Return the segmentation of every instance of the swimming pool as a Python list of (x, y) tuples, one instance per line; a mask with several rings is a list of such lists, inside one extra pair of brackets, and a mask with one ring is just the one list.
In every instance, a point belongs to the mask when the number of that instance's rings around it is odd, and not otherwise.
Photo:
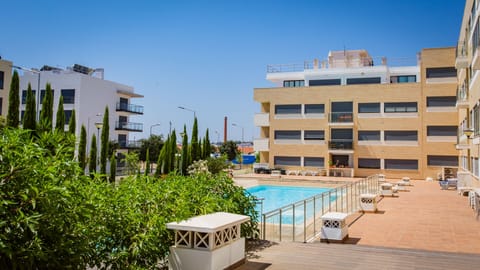
[[(321, 193), (327, 192), (332, 189), (330, 188), (306, 187), (290, 186), (258, 185), (260, 186), (251, 187), (246, 189), (249, 193), (258, 198), (264, 198), (263, 203), (263, 213), (265, 213), (282, 207), (308, 198)], [(256, 210), (260, 213), (260, 208)]]

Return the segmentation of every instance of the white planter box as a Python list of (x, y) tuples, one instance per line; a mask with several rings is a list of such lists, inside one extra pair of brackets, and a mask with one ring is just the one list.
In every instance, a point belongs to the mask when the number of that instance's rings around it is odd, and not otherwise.
[(389, 183), (384, 183), (380, 185), (380, 195), (383, 196), (393, 196), (393, 185)]
[(322, 216), (322, 224), (321, 238), (324, 239), (330, 240), (343, 241), (348, 235), (348, 227), (346, 223), (346, 219), (348, 215), (346, 213), (332, 212), (328, 212)]
[(374, 212), (378, 211), (377, 210), (377, 196), (374, 194), (361, 194), (360, 197), (360, 206), (363, 211)]

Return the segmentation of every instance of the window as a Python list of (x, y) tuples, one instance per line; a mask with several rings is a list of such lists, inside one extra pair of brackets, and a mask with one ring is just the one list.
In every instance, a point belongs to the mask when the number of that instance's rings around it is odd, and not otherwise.
[(75, 89), (62, 89), (61, 92), (61, 94), (63, 97), (64, 104), (74, 104), (75, 102)]
[(435, 97), (427, 97), (427, 107), (455, 107), (456, 105), (456, 96), (439, 96)]
[[(22, 90), (21, 104), (26, 104), (26, 101), (28, 90)], [(32, 93), (35, 99), (35, 95), (36, 91), (34, 90), (32, 90)]]
[(404, 159), (385, 159), (385, 169), (396, 170), (418, 170), (418, 160)]
[(122, 123), (127, 123), (128, 122), (128, 118), (125, 116), (119, 116), (119, 122)]
[(65, 123), (68, 124), (72, 115), (72, 110), (66, 110), (64, 111), (65, 119)]
[(320, 86), (337, 85), (341, 85), (341, 79), (323, 79), (321, 80), (309, 80), (309, 86)]
[(322, 157), (304, 157), (304, 167), (324, 167), (324, 158)]
[(380, 113), (380, 103), (359, 103), (358, 106), (358, 113)]
[(24, 117), (25, 113), (25, 110), (22, 110), (21, 113), (20, 118), (20, 122), (24, 123), (23, 122)]
[[(40, 96), (40, 104), (43, 104), (43, 101), (46, 91), (44, 88), (42, 91), (41, 89)], [(52, 95), (54, 98), (54, 89), (51, 89)]]
[(456, 67), (441, 67), (437, 68), (427, 68), (426, 71), (426, 78), (442, 78), (455, 77), (457, 76), (457, 72), (455, 68)]
[(458, 165), (458, 156), (448, 156), (432, 155), (428, 155), (427, 158), (427, 162), (428, 166), (446, 166), (457, 167)]
[(344, 140), (349, 141), (353, 140), (353, 130), (351, 129), (331, 129), (331, 139), (334, 140)]
[(332, 102), (331, 105), (332, 106), (331, 111), (334, 112), (353, 112), (353, 102)]
[(306, 114), (323, 114), (324, 112), (324, 104), (305, 104), (305, 109), (304, 107), (305, 113)]
[(380, 169), (380, 159), (364, 158), (358, 158), (358, 168), (373, 169)]
[(369, 77), (365, 78), (347, 78), (347, 85), (358, 84), (377, 84), (381, 83), (381, 78), (379, 77)]
[(361, 141), (379, 141), (381, 140), (380, 135), (380, 131), (358, 131), (358, 140)]
[(120, 147), (126, 147), (127, 145), (127, 135), (125, 134), (119, 134), (118, 137), (118, 143)]
[(456, 126), (427, 126), (427, 136), (457, 136), (458, 127)]
[(305, 130), (304, 133), (304, 140), (324, 140), (324, 130)]
[(390, 78), (390, 82), (393, 83), (411, 83), (416, 82), (416, 75), (404, 75), (400, 76), (391, 76)]
[(416, 112), (418, 111), (417, 104), (416, 102), (400, 102), (398, 103), (385, 103), (384, 106), (384, 112), (386, 113), (390, 113), (409, 112)]
[(276, 130), (274, 136), (275, 140), (301, 140), (301, 131), (297, 130), (288, 131)]
[(0, 71), (0, 89), (2, 89), (3, 91), (4, 87), (4, 72), (2, 71)]
[(292, 166), (300, 166), (301, 161), (300, 157), (296, 157), (280, 156), (275, 156), (274, 159), (274, 164), (275, 166), (279, 165)]
[(303, 87), (305, 85), (304, 80), (287, 80), (283, 82), (283, 87)]
[(4, 98), (0, 97), (0, 115), (2, 115), (2, 109), (3, 103), (3, 99)]
[(301, 105), (299, 104), (295, 104), (291, 105), (275, 105), (275, 114), (301, 114)]
[(417, 141), (418, 139), (417, 131), (385, 131), (384, 134), (384, 140), (387, 141)]

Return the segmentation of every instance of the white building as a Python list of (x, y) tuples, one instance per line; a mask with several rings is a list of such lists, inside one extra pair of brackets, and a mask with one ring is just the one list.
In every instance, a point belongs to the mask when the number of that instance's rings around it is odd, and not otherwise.
[[(97, 129), (95, 123), (101, 123), (103, 119), (103, 114), (105, 110), (105, 105), (109, 107), (110, 140), (117, 141), (121, 149), (127, 149), (135, 146), (131, 132), (143, 132), (143, 123), (138, 123), (130, 122), (130, 117), (134, 115), (143, 115), (143, 106), (135, 105), (130, 103), (130, 98), (142, 98), (143, 96), (135, 93), (133, 87), (104, 79), (103, 69), (92, 69), (78, 65), (74, 66), (65, 70), (46, 66), (39, 70), (25, 71), (20, 78), (21, 112), (22, 120), (24, 115), (27, 87), (29, 82), (36, 98), (37, 112), (37, 120), (41, 110), (41, 102), (44, 96), (46, 83), (50, 83), (54, 96), (54, 116), (53, 123), (55, 123), (56, 114), (60, 97), (63, 96), (66, 124), (65, 129), (67, 129), (72, 110), (75, 110), (76, 118), (76, 135), (79, 136), (82, 124), (87, 130), (88, 148), (92, 134), (97, 135), (102, 131)], [(39, 94), (37, 90), (39, 86), (41, 90)]]

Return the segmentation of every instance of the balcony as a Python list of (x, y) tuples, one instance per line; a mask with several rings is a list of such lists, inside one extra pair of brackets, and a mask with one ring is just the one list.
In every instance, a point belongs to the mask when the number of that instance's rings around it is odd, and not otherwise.
[(137, 149), (141, 147), (141, 141), (137, 140), (137, 141), (130, 140), (128, 141), (117, 141), (118, 144), (120, 149)]
[(116, 111), (128, 112), (136, 114), (140, 114), (143, 115), (143, 110), (144, 110), (143, 106), (131, 104), (118, 102), (116, 104)]
[(462, 108), (467, 108), (467, 110), (469, 106), (468, 101), (468, 90), (464, 83), (462, 86), (457, 88), (457, 92), (456, 107), (457, 109)]
[(468, 56), (467, 58), (468, 49), (464, 41), (463, 44), (459, 44), (457, 47), (456, 52), (456, 58), (455, 65), (456, 69), (463, 69), (468, 67)]
[(480, 49), (477, 45), (476, 49), (475, 47), (473, 51), (472, 65), (472, 69), (476, 70), (480, 70)]
[(269, 151), (269, 138), (261, 138), (259, 139), (255, 139), (254, 142), (254, 151), (264, 152)]
[(329, 113), (329, 122), (330, 124), (351, 125), (353, 124), (353, 112), (331, 112), (333, 113)]
[(330, 140), (328, 146), (329, 144), (329, 150), (353, 150), (353, 140)]
[(268, 127), (269, 125), (269, 113), (256, 113), (254, 117), (254, 125), (258, 127)]
[(143, 124), (139, 123), (127, 122), (123, 122), (117, 121), (115, 126), (115, 130), (121, 130), (137, 132), (142, 132), (143, 130)]

